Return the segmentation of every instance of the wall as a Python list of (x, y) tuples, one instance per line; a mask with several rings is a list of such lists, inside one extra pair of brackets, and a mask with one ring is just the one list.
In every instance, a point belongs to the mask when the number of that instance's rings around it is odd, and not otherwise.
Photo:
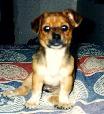
[(77, 0), (40, 0), (40, 12), (42, 12), (46, 10), (47, 12), (47, 10), (50, 11), (59, 11), (70, 8), (75, 9), (76, 9), (77, 4)]
[(16, 44), (20, 44), (27, 43), (28, 40), (34, 37), (34, 35), (31, 30), (31, 26), (30, 24), (31, 22), (34, 18), (35, 17), (38, 15), (39, 9), (39, 4), (38, 0), (14, 0), (14, 15), (15, 31), (15, 42)]
[(34, 38), (34, 33), (32, 33), (30, 23), (34, 18), (38, 16), (43, 12), (47, 10), (50, 11), (56, 11), (65, 9), (69, 8), (76, 9), (77, 1), (78, 0), (14, 0), (14, 14), (15, 30), (15, 39), (16, 39), (15, 43), (18, 44), (27, 43), (29, 39)]

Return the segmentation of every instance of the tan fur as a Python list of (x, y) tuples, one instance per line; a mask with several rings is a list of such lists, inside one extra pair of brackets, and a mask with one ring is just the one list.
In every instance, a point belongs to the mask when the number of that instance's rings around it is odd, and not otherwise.
[[(43, 14), (32, 22), (32, 28), (38, 33), (41, 46), (40, 47), (39, 51), (35, 54), (34, 53), (33, 58), (32, 65), (33, 71), (24, 81), (22, 85), (18, 88), (14, 90), (8, 91), (3, 92), (3, 95), (6, 96), (22, 95), (26, 95), (31, 89), (32, 91), (32, 95), (25, 105), (28, 108), (34, 108), (39, 104), (39, 100), (41, 96), (42, 92), (42, 88), (44, 84), (47, 84), (54, 87), (58, 86), (58, 91), (52, 94), (55, 94), (52, 96), (50, 96), (49, 101), (55, 106), (58, 108), (67, 109), (71, 107), (68, 97), (71, 92), (73, 88), (74, 76), (74, 59), (70, 53), (69, 51), (69, 47), (71, 42), (72, 36), (72, 32), (73, 28), (74, 28), (80, 24), (81, 20), (81, 17), (80, 19), (76, 21), (75, 14), (76, 14), (74, 11), (70, 10), (65, 10), (67, 11), (60, 12), (48, 13), (48, 12)], [(62, 44), (59, 45), (59, 46), (49, 45), (50, 40), (54, 40), (52, 34), (55, 33), (59, 35), (61, 39), (60, 39)], [(64, 25), (65, 25), (69, 28), (65, 31), (62, 31), (61, 27)], [(51, 27), (49, 32), (44, 31), (44, 27), (47, 26)]]

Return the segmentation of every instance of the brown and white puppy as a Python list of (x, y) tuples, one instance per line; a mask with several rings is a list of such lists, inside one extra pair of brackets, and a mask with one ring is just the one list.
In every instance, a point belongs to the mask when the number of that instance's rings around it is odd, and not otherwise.
[(78, 27), (82, 20), (81, 16), (80, 16), (75, 12), (72, 10), (69, 9), (62, 12), (46, 12), (44, 13), (32, 22), (32, 29), (36, 32), (37, 32), (39, 39), (41, 45), (39, 51), (35, 54), (33, 56), (32, 67), (33, 71), (24, 81), (22, 85), (18, 88), (14, 90), (8, 91), (6, 91), (2, 94), (5, 96), (24, 95), (25, 95), (30, 91), (28, 90), (32, 90), (32, 95), (25, 105), (28, 108), (34, 108), (39, 104), (39, 100), (41, 96), (42, 92), (42, 88), (45, 83), (54, 87), (59, 86), (59, 90), (58, 93), (52, 96), (50, 96), (49, 101), (55, 106), (59, 108), (66, 109), (70, 108), (71, 106), (70, 101), (69, 103), (68, 97), (71, 92), (73, 87), (74, 77), (74, 59), (70, 53), (69, 51), (69, 47), (71, 42), (72, 36), (72, 32), (75, 27)]

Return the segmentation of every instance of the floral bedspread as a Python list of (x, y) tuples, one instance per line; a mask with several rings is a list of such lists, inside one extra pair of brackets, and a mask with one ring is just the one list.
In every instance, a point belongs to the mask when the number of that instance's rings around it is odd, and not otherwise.
[(31, 64), (32, 54), (36, 51), (38, 47), (34, 48), (30, 48), (26, 46), (17, 46), (5, 47), (5, 48), (1, 46), (0, 53), (0, 114), (4, 113), (5, 114), (16, 114), (16, 113), (20, 114), (24, 113), (45, 114), (104, 114), (104, 47), (103, 45), (101, 46), (93, 44), (87, 44), (89, 43), (85, 44), (82, 44), (79, 49), (78, 52), (78, 58), (77, 63), (78, 69), (77, 67), (76, 77), (74, 85), (74, 88), (72, 92), (69, 96), (69, 100), (74, 104), (74, 107), (68, 110), (60, 110), (56, 108), (52, 107), (54, 106), (48, 102), (47, 99), (51, 93), (43, 92), (43, 96), (40, 100), (40, 105), (35, 109), (31, 109), (33, 110), (26, 109), (24, 105), (26, 100), (30, 97), (31, 93), (30, 93), (26, 96), (17, 96), (9, 98), (5, 97), (2, 96), (2, 91), (12, 89), (14, 89), (21, 85), (21, 83), (28, 75), (31, 71)]

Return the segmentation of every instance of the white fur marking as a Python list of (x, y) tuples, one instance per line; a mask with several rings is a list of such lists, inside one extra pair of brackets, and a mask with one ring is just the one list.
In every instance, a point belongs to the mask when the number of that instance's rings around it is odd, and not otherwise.
[(67, 69), (63, 68), (62, 67), (62, 61), (63, 63), (66, 48), (58, 49), (47, 48), (46, 51), (46, 67), (45, 65), (41, 65), (41, 67), (39, 64), (38, 71), (37, 69), (39, 75), (43, 77), (45, 83), (50, 85), (57, 86), (59, 84), (60, 80), (64, 79), (62, 78), (68, 75), (69, 71)]
[(63, 59), (65, 52), (65, 48), (59, 49), (53, 49), (47, 48), (46, 51), (46, 57), (47, 65), (47, 69), (49, 73), (51, 76), (56, 76), (54, 75), (58, 74), (60, 68), (62, 63), (62, 61), (64, 58)]

